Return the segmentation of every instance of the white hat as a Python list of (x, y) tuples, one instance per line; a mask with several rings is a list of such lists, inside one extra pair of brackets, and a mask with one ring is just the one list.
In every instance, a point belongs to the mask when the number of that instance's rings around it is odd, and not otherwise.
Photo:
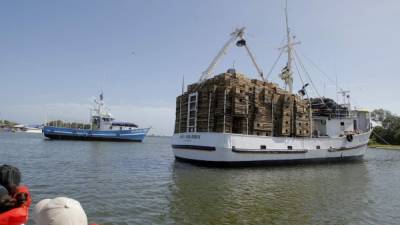
[(68, 198), (64, 197), (59, 197), (52, 199), (45, 199), (36, 204), (33, 210), (33, 219), (37, 225), (88, 225), (87, 217), (79, 202), (73, 199)]

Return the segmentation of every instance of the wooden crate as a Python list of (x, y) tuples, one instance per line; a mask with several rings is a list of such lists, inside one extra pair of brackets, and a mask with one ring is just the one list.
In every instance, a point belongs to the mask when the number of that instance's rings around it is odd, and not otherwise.
[(309, 104), (300, 98), (281, 89), (275, 84), (253, 79), (254, 80), (247, 79), (244, 75), (237, 73), (233, 74), (223, 73), (201, 83), (192, 84), (188, 86), (188, 91), (177, 98), (175, 129), (175, 133), (186, 131), (187, 119), (188, 95), (197, 91), (197, 132), (222, 132), (260, 135), (289, 136), (304, 136), (309, 135), (311, 125), (309, 115)]

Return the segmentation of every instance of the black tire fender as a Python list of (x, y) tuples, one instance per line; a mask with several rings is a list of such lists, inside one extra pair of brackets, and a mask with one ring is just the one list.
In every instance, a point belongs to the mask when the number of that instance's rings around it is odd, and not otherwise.
[(353, 140), (353, 135), (351, 134), (350, 134), (346, 135), (346, 137), (347, 141), (352, 142)]

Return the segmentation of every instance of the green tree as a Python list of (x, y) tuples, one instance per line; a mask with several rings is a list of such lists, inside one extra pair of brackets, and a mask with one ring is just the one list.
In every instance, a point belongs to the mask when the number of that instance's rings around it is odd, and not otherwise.
[[(381, 144), (385, 144), (389, 143), (390, 144), (399, 145), (400, 143), (400, 117), (396, 115), (389, 112), (390, 111), (380, 109), (377, 113), (383, 113), (386, 115), (383, 121), (382, 122), (382, 127), (375, 127), (371, 139)], [(376, 111), (378, 110), (373, 110)]]
[(390, 111), (382, 109), (376, 109), (372, 111), (371, 114), (372, 119), (376, 120), (381, 122), (385, 120), (387, 117), (392, 116), (392, 113)]

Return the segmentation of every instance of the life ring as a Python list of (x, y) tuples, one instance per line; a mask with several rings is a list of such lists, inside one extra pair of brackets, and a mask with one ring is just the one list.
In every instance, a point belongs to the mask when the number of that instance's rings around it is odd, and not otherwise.
[(353, 140), (353, 135), (351, 134), (350, 134), (346, 135), (346, 137), (347, 141), (352, 142)]

